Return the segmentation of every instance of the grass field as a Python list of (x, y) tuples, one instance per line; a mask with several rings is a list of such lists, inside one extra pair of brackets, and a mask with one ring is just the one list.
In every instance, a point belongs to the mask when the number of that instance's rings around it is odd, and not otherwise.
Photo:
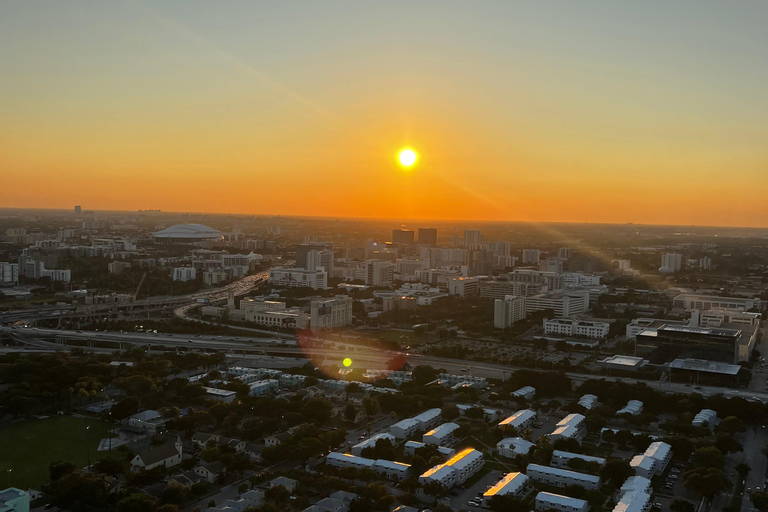
[(51, 462), (61, 460), (72, 462), (77, 467), (86, 467), (89, 451), (92, 463), (109, 453), (96, 451), (100, 440), (108, 436), (109, 424), (97, 420), (64, 416), (56, 416), (40, 420), (32, 419), (0, 429), (0, 489), (8, 485), (23, 489), (34, 488), (48, 482), (48, 467)]

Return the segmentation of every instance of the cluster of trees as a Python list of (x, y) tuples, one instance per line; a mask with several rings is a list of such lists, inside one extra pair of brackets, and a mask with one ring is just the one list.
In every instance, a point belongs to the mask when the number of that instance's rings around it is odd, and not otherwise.
[(265, 448), (260, 455), (266, 462), (271, 464), (288, 460), (299, 460), (304, 461), (311, 457), (334, 449), (343, 443), (346, 437), (346, 429), (323, 430), (311, 424), (305, 424), (298, 428), (293, 435), (276, 446)]

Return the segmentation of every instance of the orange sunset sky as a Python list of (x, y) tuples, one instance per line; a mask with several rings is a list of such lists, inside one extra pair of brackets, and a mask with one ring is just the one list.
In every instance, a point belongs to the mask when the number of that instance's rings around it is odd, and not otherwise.
[[(768, 226), (768, 39), (766, 3), (557, 1), (220, 2), (174, 1), (108, 3), (75, 1), (2, 2), (0, 8), (0, 206), (126, 210), (146, 209), (292, 215)], [(421, 155), (411, 171), (396, 166), (397, 151), (408, 145)]]

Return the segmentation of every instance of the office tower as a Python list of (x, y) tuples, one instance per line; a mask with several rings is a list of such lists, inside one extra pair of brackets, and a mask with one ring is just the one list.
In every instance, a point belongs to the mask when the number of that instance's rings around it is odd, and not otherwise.
[(480, 230), (464, 230), (464, 246), (471, 251), (475, 250), (479, 250), (483, 249), (482, 238)]
[(682, 267), (682, 255), (677, 253), (666, 253), (662, 255), (661, 262), (661, 267), (666, 267), (672, 272), (678, 272)]
[(418, 228), (418, 243), (433, 246), (437, 245), (437, 228)]
[(391, 286), (393, 279), (395, 265), (389, 261), (383, 260), (367, 260), (365, 263), (365, 276), (364, 283), (370, 286)]
[(522, 264), (538, 264), (540, 260), (540, 250), (534, 249), (522, 249)]
[(392, 231), (392, 243), (397, 244), (414, 244), (414, 232), (411, 230), (396, 229)]
[(74, 214), (77, 215), (81, 214), (81, 206), (79, 205), (75, 205), (74, 208)]

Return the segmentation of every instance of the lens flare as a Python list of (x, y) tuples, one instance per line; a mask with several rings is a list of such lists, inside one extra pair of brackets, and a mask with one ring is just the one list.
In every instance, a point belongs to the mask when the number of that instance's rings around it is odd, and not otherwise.
[(352, 362), (351, 358), (346, 358), (343, 360), (343, 364), (346, 368), (347, 367), (351, 366)]

